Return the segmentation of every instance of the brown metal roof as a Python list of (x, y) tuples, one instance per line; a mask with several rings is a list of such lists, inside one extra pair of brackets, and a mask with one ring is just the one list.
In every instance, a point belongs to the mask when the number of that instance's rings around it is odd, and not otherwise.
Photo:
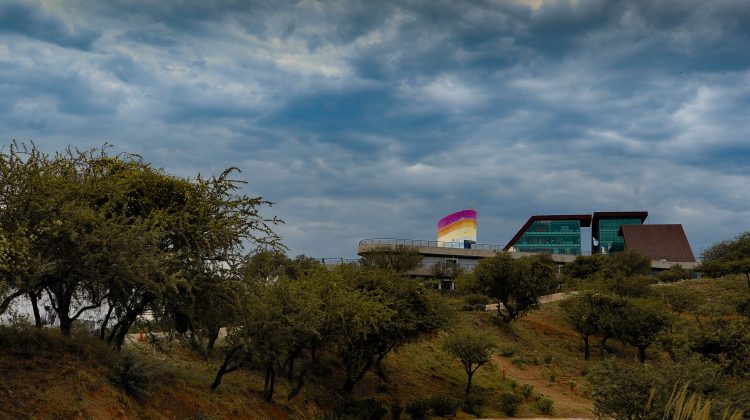
[(652, 224), (650, 225), (622, 225), (618, 234), (624, 237), (625, 247), (626, 251), (630, 249), (635, 250), (649, 257), (653, 260), (658, 261), (664, 260), (674, 262), (696, 262), (683, 228), (681, 224)]
[(580, 220), (580, 227), (589, 227), (591, 224), (591, 215), (537, 215), (531, 216), (516, 234), (503, 249), (505, 251), (512, 247), (521, 237), (531, 225), (534, 221), (543, 220)]

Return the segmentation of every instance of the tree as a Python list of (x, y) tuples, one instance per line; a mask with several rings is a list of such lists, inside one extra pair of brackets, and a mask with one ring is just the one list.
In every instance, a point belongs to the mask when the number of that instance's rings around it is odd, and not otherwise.
[(70, 148), (51, 157), (32, 148), (14, 143), (6, 152), (0, 153), (0, 225), (6, 241), (10, 239), (16, 264), (0, 273), (7, 290), (1, 305), (18, 296), (27, 295), (35, 308), (38, 295), (46, 291), (59, 318), (61, 332), (69, 335), (72, 323), (86, 312), (107, 303), (108, 309), (100, 334), (105, 337), (109, 321), (114, 323), (107, 340), (118, 349), (135, 320), (147, 310), (165, 314), (186, 329), (204, 330), (198, 319), (188, 316), (198, 312), (189, 305), (204, 303), (193, 294), (205, 291), (206, 287), (191, 287), (229, 267), (236, 266), (248, 244), (278, 246), (278, 238), (271, 229), (279, 220), (260, 216), (259, 209), (272, 203), (236, 193), (243, 183), (230, 178), (235, 168), (226, 169), (219, 177), (187, 179), (174, 177), (152, 168), (138, 156), (126, 154), (110, 156), (107, 147), (82, 151)]
[(701, 256), (702, 261), (699, 269), (712, 276), (728, 274), (744, 274), (749, 288), (750, 286), (750, 232), (744, 232), (736, 237), (732, 240), (728, 240), (717, 243), (704, 250)]
[[(592, 396), (594, 403), (594, 413), (597, 417), (629, 420), (649, 418), (647, 404), (651, 397), (650, 392), (653, 388), (660, 391), (658, 379), (654, 373), (641, 365), (624, 365), (615, 360), (608, 360), (593, 368), (587, 376), (587, 380), (591, 384)], [(652, 401), (651, 406), (661, 406), (663, 397), (662, 392), (657, 392), (653, 396), (657, 401)], [(660, 412), (658, 418), (662, 417)]]
[(681, 265), (677, 264), (671, 266), (669, 270), (666, 270), (659, 273), (658, 276), (659, 281), (665, 283), (669, 283), (691, 278), (692, 272), (691, 270), (684, 269)]
[(0, 227), (5, 245), (5, 257), (11, 262), (0, 268), (0, 299), (0, 315), (4, 312), (15, 299), (21, 296), (26, 296), (31, 300), (37, 327), (41, 327), (41, 321), (36, 304), (37, 299), (43, 288), (39, 284), (41, 275), (52, 268), (51, 263), (39, 257), (39, 251), (44, 233), (51, 227), (55, 210), (48, 197), (55, 190), (46, 180), (52, 169), (49, 158), (33, 146), (29, 147), (14, 141), (6, 148), (0, 148)]
[(539, 297), (552, 291), (557, 287), (556, 274), (557, 266), (548, 255), (544, 254), (526, 257), (515, 260), (507, 253), (499, 253), (495, 256), (481, 260), (475, 268), (474, 273), (481, 292), (497, 300), (498, 304), (498, 314), (505, 322), (510, 323), (529, 311), (535, 309), (539, 306)]
[(649, 257), (645, 256), (634, 250), (628, 250), (612, 254), (605, 258), (604, 264), (601, 270), (602, 277), (631, 277), (641, 275), (648, 275), (651, 271), (651, 261)]
[(385, 246), (369, 251), (359, 260), (364, 267), (373, 268), (390, 269), (401, 273), (405, 273), (421, 266), (423, 258), (416, 247), (403, 245), (398, 245), (394, 246)]
[(656, 339), (659, 333), (671, 326), (672, 322), (671, 318), (667, 312), (660, 306), (656, 303), (648, 300), (630, 299), (627, 304), (620, 324), (620, 329), (617, 337), (638, 349), (638, 357), (640, 362), (643, 363), (646, 356), (645, 351)]
[(447, 326), (452, 318), (452, 312), (439, 296), (433, 294), (420, 283), (413, 281), (394, 271), (353, 265), (344, 265), (336, 268), (345, 283), (351, 290), (362, 292), (369, 296), (374, 296), (382, 306), (382, 314), (392, 314), (388, 316), (373, 317), (368, 327), (357, 334), (351, 334), (342, 347), (340, 356), (346, 368), (347, 377), (344, 386), (345, 392), (350, 392), (369, 370), (374, 368), (376, 373), (383, 381), (388, 380), (381, 366), (382, 360), (392, 351), (409, 342), (433, 335)]
[(563, 268), (563, 274), (570, 279), (591, 280), (602, 268), (606, 261), (607, 257), (601, 254), (595, 254), (590, 256), (586, 256), (580, 255), (575, 258), (573, 262), (566, 264)]
[(621, 296), (630, 297), (643, 298), (649, 295), (652, 290), (651, 286), (655, 281), (652, 276), (641, 275), (631, 276), (627, 277), (617, 272), (610, 277), (601, 278), (598, 284), (599, 287), (606, 291), (615, 293)]
[(561, 303), (561, 307), (566, 317), (567, 322), (580, 334), (584, 342), (584, 359), (588, 360), (590, 355), (589, 346), (589, 339), (592, 335), (600, 334), (606, 337), (614, 334), (614, 329), (610, 323), (620, 318), (625, 301), (617, 295), (588, 291), (584, 291), (565, 300)]
[(216, 389), (220, 384), (223, 376), (243, 367), (256, 367), (264, 372), (265, 377), (263, 395), (269, 401), (273, 398), (276, 383), (279, 377), (296, 382), (287, 399), (295, 397), (302, 389), (307, 372), (313, 367), (322, 364), (318, 356), (322, 353), (335, 353), (350, 349), (352, 341), (373, 334), (373, 327), (381, 326), (396, 314), (380, 302), (381, 292), (376, 293), (348, 288), (339, 271), (330, 272), (314, 270), (295, 280), (285, 276), (268, 283), (243, 285), (240, 300), (244, 306), (236, 325), (231, 327), (225, 344), (222, 348), (223, 359), (211, 388)]
[(740, 377), (750, 376), (750, 322), (746, 319), (735, 319), (731, 320), (721, 319), (714, 319), (706, 322), (690, 334), (689, 346), (692, 351), (700, 354), (703, 358), (716, 363), (728, 374)]
[(467, 375), (467, 384), (465, 390), (465, 394), (467, 397), (470, 393), (473, 375), (481, 366), (491, 361), (492, 352), (497, 348), (496, 344), (488, 333), (475, 331), (467, 329), (462, 329), (449, 335), (445, 340), (443, 344), (444, 349), (460, 361)]

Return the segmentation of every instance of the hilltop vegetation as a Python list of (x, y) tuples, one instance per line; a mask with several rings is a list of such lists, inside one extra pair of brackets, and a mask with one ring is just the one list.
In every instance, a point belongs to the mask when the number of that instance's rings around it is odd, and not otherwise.
[[(405, 272), (420, 264), (420, 256), (409, 248), (384, 249), (357, 263), (328, 268), (305, 255), (290, 260), (273, 229), (281, 220), (260, 215), (272, 203), (239, 193), (241, 182), (231, 179), (232, 168), (213, 178), (178, 178), (151, 167), (135, 155), (110, 156), (107, 149), (68, 151), (51, 156), (15, 143), (0, 155), (0, 313), (8, 321), (0, 330), (0, 401), (4, 414), (14, 417), (175, 418), (423, 418), (427, 416), (598, 416), (628, 419), (671, 418), (689, 394), (711, 403), (713, 415), (750, 415), (750, 292), (746, 285), (747, 233), (710, 248), (703, 257), (703, 269), (724, 278), (682, 281), (693, 274), (679, 266), (652, 277), (648, 259), (631, 251), (611, 256), (579, 257), (558, 276), (555, 264), (545, 255), (514, 259), (504, 253), (482, 260), (472, 274), (435, 269), (436, 278), (456, 278), (458, 291), (437, 291), (426, 287), (433, 282), (410, 278)], [(38, 311), (38, 302), (47, 302), (60, 325), (55, 332)], [(13, 302), (27, 299), (36, 310), (29, 320), (13, 312)], [(561, 290), (571, 292), (564, 301), (541, 297)], [(84, 328), (80, 320), (96, 316), (96, 329)], [(493, 302), (498, 309), (484, 311)]]

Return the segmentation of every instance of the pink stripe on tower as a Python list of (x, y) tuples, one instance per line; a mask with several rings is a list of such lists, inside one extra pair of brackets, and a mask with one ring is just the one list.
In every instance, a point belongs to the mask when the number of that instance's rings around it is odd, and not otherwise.
[(438, 221), (438, 229), (442, 229), (446, 226), (458, 221), (465, 219), (477, 220), (477, 211), (468, 209), (456, 212), (444, 217)]

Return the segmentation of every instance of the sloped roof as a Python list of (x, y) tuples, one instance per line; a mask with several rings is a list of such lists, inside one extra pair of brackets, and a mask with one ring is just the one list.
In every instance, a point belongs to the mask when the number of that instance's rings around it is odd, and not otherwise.
[(626, 250), (635, 250), (646, 256), (656, 261), (666, 260), (672, 262), (696, 262), (683, 228), (681, 224), (653, 224), (649, 225), (622, 225), (618, 233), (619, 235), (623, 236)]
[(506, 251), (511, 248), (521, 237), (531, 225), (535, 221), (558, 220), (578, 220), (581, 227), (589, 227), (591, 224), (591, 216), (583, 214), (576, 215), (572, 214), (561, 215), (535, 215), (530, 217), (527, 221), (502, 250)]

